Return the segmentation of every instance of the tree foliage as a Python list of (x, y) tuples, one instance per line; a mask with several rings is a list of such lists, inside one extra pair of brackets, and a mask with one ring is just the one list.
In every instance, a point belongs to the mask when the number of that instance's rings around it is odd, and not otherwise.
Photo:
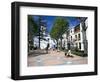
[(29, 15), (28, 18), (28, 32), (31, 36), (35, 35), (38, 31), (38, 26), (31, 15)]
[(37, 34), (38, 30), (38, 26), (34, 20), (33, 16), (29, 15), (28, 18), (28, 53), (30, 49), (31, 50), (33, 47), (33, 37)]
[(61, 17), (56, 17), (55, 21), (52, 28), (50, 33), (51, 37), (57, 40), (58, 39), (62, 37), (62, 34), (66, 32), (68, 28), (69, 24), (67, 20), (67, 18)]

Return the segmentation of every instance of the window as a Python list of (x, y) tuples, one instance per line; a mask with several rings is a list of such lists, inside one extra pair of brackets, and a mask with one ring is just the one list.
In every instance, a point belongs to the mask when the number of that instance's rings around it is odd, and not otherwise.
[(77, 39), (77, 35), (75, 35), (75, 42)]
[(79, 49), (81, 49), (81, 43), (79, 43)]
[(72, 34), (72, 29), (71, 32)]
[(71, 42), (72, 40), (72, 35), (71, 37)]
[(78, 40), (80, 40), (80, 34), (78, 34)]

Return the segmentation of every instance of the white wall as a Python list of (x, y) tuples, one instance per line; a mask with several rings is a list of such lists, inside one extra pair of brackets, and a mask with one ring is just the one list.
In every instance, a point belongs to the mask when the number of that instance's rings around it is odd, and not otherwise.
[[(10, 71), (11, 71), (10, 65), (11, 66), (11, 36), (10, 35), (11, 35), (11, 2), (13, 2), (14, 0), (2, 0), (0, 1), (0, 82), (13, 82), (13, 80), (10, 79)], [(41, 2), (41, 3), (72, 4), (72, 5), (89, 5), (89, 6), (98, 6), (99, 7), (99, 10), (100, 10), (100, 0), (20, 0), (20, 1), (29, 1), (29, 2)], [(48, 79), (42, 79), (42, 80), (34, 80), (35, 82), (40, 82), (43, 81), (43, 82), (51, 82), (54, 81), (54, 82), (61, 82), (62, 81), (66, 82), (67, 81), (67, 82), (80, 82), (81, 81), (81, 82), (87, 82), (87, 81), (90, 82), (93, 81), (94, 82), (95, 81), (95, 82), (99, 82), (100, 75), (97, 76), (84, 76), (84, 77), (66, 77), (66, 78), (55, 78), (55, 79), (49, 79), (49, 80)], [(33, 82), (33, 80), (30, 80), (30, 82)], [(98, 42), (100, 42), (100, 37), (99, 37), (99, 41)], [(100, 58), (100, 55), (97, 57)], [(29, 82), (27, 79), (26, 82)], [(100, 50), (99, 50), (99, 54), (100, 54)], [(99, 64), (99, 68), (100, 68), (100, 64)], [(100, 31), (100, 28), (98, 28), (99, 30)], [(99, 11), (99, 14), (100, 14), (100, 11)], [(97, 17), (100, 18), (100, 16)], [(99, 35), (100, 35), (100, 32), (99, 32)], [(100, 49), (100, 46), (99, 46), (99, 49)], [(99, 62), (100, 62), (100, 59), (99, 59)], [(15, 0), (18, 1), (18, 0)], [(100, 27), (100, 24), (99, 24)], [(99, 71), (100, 74), (100, 71)], [(100, 19), (99, 20), (100, 21)], [(100, 45), (100, 43), (99, 44)], [(22, 82), (22, 81), (21, 82)]]

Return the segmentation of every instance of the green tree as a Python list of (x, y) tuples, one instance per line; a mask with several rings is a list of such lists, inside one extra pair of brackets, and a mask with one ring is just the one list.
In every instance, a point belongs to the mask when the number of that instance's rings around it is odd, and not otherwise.
[(38, 31), (38, 26), (34, 20), (34, 19), (30, 14), (28, 17), (28, 31), (30, 35), (35, 35)]
[(56, 40), (58, 44), (58, 39), (61, 39), (61, 48), (62, 46), (62, 35), (67, 31), (69, 26), (69, 22), (68, 22), (67, 18), (61, 17), (56, 17), (55, 21), (51, 30), (50, 34), (52, 38), (56, 39)]
[(36, 34), (37, 34), (38, 30), (38, 26), (34, 20), (33, 16), (31, 15), (29, 15), (28, 18), (28, 42), (29, 48), (33, 46), (33, 40), (35, 39), (33, 39)]

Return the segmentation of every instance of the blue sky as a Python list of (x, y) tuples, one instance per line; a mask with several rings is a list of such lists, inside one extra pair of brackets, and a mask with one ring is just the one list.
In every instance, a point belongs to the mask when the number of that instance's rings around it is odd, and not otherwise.
[[(45, 20), (47, 24), (47, 29), (49, 33), (51, 30), (56, 17), (58, 16), (41, 16), (43, 20), (44, 19)], [(74, 17), (70, 17), (66, 16), (65, 18), (68, 20), (69, 24), (69, 28), (75, 27), (76, 25), (80, 23), (80, 21)], [(33, 18), (37, 23), (38, 21), (39, 16), (33, 16)]]

